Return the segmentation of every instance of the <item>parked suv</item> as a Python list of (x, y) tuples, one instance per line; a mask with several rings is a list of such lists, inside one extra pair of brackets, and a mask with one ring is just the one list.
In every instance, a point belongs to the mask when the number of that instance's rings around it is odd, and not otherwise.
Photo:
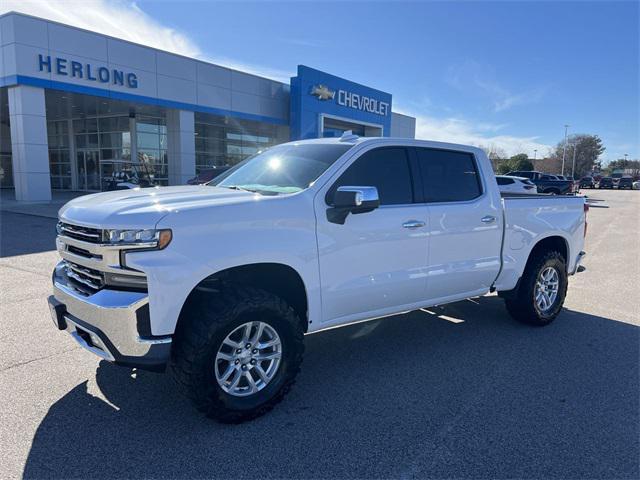
[(613, 189), (614, 187), (614, 182), (612, 177), (602, 177), (598, 183), (598, 188), (601, 189)]
[(587, 188), (591, 189), (595, 188), (595, 183), (593, 178), (589, 176), (580, 179), (579, 184), (579, 188)]
[(633, 184), (632, 177), (623, 177), (619, 179), (618, 184), (618, 189), (631, 189), (633, 188)]

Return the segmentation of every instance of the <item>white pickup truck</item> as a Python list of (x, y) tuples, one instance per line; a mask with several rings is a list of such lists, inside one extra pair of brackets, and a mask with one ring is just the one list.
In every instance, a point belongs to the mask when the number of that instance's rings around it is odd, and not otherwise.
[(150, 188), (85, 195), (69, 202), (59, 212), (57, 247), (62, 259), (53, 272), (53, 296), (48, 298), (56, 328), (69, 332), (83, 347), (106, 360), (130, 367), (163, 370), (168, 366), (178, 382), (200, 411), (223, 422), (238, 422), (262, 415), (282, 399), (294, 382), (302, 361), (304, 334), (338, 326), (460, 300), (498, 291), (513, 318), (536, 326), (551, 323), (562, 308), (570, 275), (578, 272), (583, 253), (587, 209), (583, 197), (532, 195), (501, 196), (488, 157), (477, 147), (423, 141), (346, 135), (341, 138), (300, 141), (274, 146), (241, 163), (206, 185)]

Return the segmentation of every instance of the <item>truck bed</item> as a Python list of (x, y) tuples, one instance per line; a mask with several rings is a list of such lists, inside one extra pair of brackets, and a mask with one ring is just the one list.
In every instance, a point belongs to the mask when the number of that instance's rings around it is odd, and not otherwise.
[(497, 290), (509, 290), (514, 288), (523, 271), (532, 247), (543, 238), (554, 236), (564, 238), (567, 249), (567, 263), (568, 271), (572, 273), (583, 244), (585, 215), (584, 211), (585, 197), (572, 195), (521, 194), (502, 194), (502, 201), (504, 209), (504, 236), (502, 250), (503, 266), (495, 285)]
[(533, 198), (552, 198), (550, 199), (561, 197), (559, 198), (572, 197), (577, 197), (573, 194), (566, 194), (556, 195), (540, 193), (523, 193), (505, 192), (501, 192), (501, 197), (504, 199), (510, 199)]

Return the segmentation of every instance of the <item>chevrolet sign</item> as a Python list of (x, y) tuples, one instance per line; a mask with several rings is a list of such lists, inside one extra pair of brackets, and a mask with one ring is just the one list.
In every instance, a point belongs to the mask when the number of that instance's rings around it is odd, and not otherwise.
[(325, 85), (319, 84), (320, 85), (313, 86), (310, 93), (315, 96), (320, 100), (327, 100), (334, 99), (335, 95), (335, 91), (331, 90)]
[(380, 101), (374, 98), (349, 92), (343, 90), (339, 90), (337, 103), (340, 105), (367, 112), (377, 114), (383, 116), (387, 116), (389, 111), (389, 103)]

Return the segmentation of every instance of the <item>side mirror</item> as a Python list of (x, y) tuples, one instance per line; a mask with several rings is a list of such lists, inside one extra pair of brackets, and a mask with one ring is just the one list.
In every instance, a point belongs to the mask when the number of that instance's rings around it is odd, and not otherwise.
[(332, 207), (327, 210), (327, 218), (329, 222), (340, 224), (344, 224), (349, 213), (358, 214), (370, 212), (378, 208), (380, 204), (378, 192), (376, 187), (368, 186), (342, 186), (337, 189), (334, 195), (332, 203)]

